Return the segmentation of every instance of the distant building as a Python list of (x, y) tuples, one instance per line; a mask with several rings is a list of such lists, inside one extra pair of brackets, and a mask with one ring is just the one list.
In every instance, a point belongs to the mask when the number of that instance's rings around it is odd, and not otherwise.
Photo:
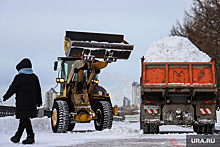
[(124, 97), (123, 102), (123, 106), (130, 106), (130, 100), (128, 98)]
[(137, 82), (133, 82), (132, 85), (132, 105), (137, 106), (139, 109), (140, 107), (140, 94), (141, 96), (140, 89), (140, 84)]
[(54, 97), (56, 97), (57, 92), (52, 88), (47, 92), (45, 94), (45, 108), (49, 110), (53, 109), (52, 108), (53, 102)]

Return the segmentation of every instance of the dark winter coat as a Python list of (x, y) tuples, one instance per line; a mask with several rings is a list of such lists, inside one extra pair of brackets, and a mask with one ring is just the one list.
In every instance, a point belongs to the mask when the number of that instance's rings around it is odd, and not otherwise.
[[(38, 78), (34, 73), (30, 74), (20, 74), (16, 75), (13, 81), (5, 95), (3, 96), (4, 100), (6, 100), (10, 98), (13, 94), (16, 94), (16, 118), (32, 118), (37, 116), (37, 110), (36, 105), (42, 105), (41, 90)], [(23, 68), (31, 68), (32, 66), (30, 60), (25, 59), (21, 61), (16, 67), (18, 71)]]

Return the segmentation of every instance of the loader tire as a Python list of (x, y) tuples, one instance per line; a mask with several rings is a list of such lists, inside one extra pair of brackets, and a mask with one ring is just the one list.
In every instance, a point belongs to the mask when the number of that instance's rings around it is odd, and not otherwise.
[(55, 100), (52, 111), (51, 123), (52, 129), (54, 133), (63, 133), (67, 131), (69, 126), (69, 109), (67, 104), (66, 101), (58, 100), (56, 102)]
[(72, 131), (74, 129), (75, 125), (75, 123), (71, 124), (69, 122), (69, 125), (67, 131)]
[(96, 109), (95, 111), (97, 119), (94, 120), (95, 129), (99, 131), (106, 129), (111, 129), (112, 125), (113, 117), (113, 112), (111, 104), (107, 101), (101, 101), (96, 105)]

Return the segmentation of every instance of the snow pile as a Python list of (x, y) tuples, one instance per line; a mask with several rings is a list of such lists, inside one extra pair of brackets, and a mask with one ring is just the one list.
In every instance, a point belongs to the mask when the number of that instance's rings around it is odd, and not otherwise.
[[(143, 130), (140, 130), (139, 122), (132, 123), (124, 122), (113, 122), (112, 129), (108, 129), (101, 131), (95, 131), (94, 124), (94, 120), (89, 123), (77, 123), (73, 131), (79, 130), (78, 131), (86, 130), (90, 130), (93, 132), (87, 132), (83, 133), (77, 132), (57, 133), (53, 133), (51, 129), (51, 125), (50, 118), (45, 117), (43, 118), (37, 118), (31, 119), (33, 127), (35, 134), (35, 144), (31, 145), (32, 146), (42, 147), (61, 146), (105, 146), (124, 146), (127, 144), (124, 144), (125, 139), (135, 143), (137, 143), (143, 139), (147, 139), (151, 138), (153, 142), (151, 143), (155, 144), (155, 141), (153, 140), (162, 140), (155, 145), (158, 146), (158, 145), (165, 146), (171, 146), (169, 139), (175, 139), (179, 142), (178, 140), (182, 140), (182, 142), (185, 142), (186, 135), (196, 135), (196, 133), (182, 134), (175, 133), (167, 134), (143, 134)], [(15, 144), (10, 141), (11, 136), (13, 136), (17, 129), (19, 122), (19, 120), (14, 117), (10, 116), (11, 117), (0, 117), (0, 135), (1, 137), (0, 142), (0, 146), (4, 147), (7, 146), (7, 147), (24, 146), (21, 143)], [(160, 126), (160, 131), (192, 131), (192, 127), (188, 128), (184, 128), (180, 126), (170, 125)], [(220, 112), (217, 110), (217, 121), (216, 126), (220, 126)], [(26, 130), (22, 136), (21, 140), (24, 140), (26, 137)], [(183, 143), (184, 147), (186, 145)]]
[(109, 134), (120, 135), (124, 134), (124, 135), (128, 134), (132, 134), (136, 133), (137, 135), (137, 130), (134, 130), (136, 129), (126, 127), (118, 126), (118, 127), (110, 129), (106, 129), (102, 131), (93, 132), (96, 134)]
[[(0, 117), (0, 134), (12, 134), (16, 132), (19, 124), (19, 120), (17, 119), (13, 116), (9, 116), (7, 117)], [(31, 119), (32, 125), (34, 132), (48, 131), (49, 129), (51, 132), (51, 126), (50, 119), (46, 117), (42, 118), (37, 118)]]
[(167, 37), (163, 38), (152, 44), (146, 52), (145, 57), (144, 55), (145, 61), (146, 62), (209, 62), (211, 59), (207, 54), (199, 50), (196, 46), (192, 44), (188, 38), (175, 36), (170, 36), (172, 37)]
[(15, 119), (15, 117), (10, 116), (8, 117), (0, 117), (0, 134), (11, 134), (12, 132), (15, 133), (18, 127), (18, 123), (19, 123), (18, 119)]

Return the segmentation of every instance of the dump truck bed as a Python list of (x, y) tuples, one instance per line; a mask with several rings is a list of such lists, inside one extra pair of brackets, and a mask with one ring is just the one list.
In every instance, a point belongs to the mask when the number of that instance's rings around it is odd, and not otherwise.
[(209, 88), (216, 88), (216, 84), (215, 65), (215, 61), (211, 61), (213, 62), (142, 62), (141, 82), (141, 86), (146, 87), (144, 88), (160, 87), (164, 87), (187, 88), (193, 87), (194, 88), (202, 88), (200, 87)]

